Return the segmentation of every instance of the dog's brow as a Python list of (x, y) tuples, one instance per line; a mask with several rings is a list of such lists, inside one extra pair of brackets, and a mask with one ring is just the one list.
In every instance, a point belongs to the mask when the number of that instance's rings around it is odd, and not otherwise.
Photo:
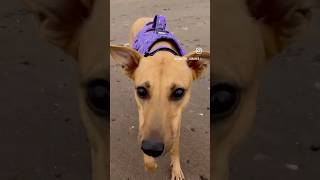
[(150, 88), (150, 82), (148, 81), (144, 83), (147, 88)]
[(171, 86), (171, 90), (173, 90), (178, 86), (176, 84), (172, 84)]
[(106, 75), (107, 69), (105, 68), (99, 68), (98, 70), (93, 72), (94, 73), (90, 73), (86, 74), (81, 82), (81, 87), (87, 87), (87, 84), (91, 81), (98, 79), (108, 80), (107, 79)]
[(174, 83), (172, 84), (170, 89), (173, 90), (177, 89), (178, 88), (186, 88), (182, 85), (180, 85), (178, 84)]
[(247, 85), (248, 84), (244, 82), (239, 80), (234, 80), (237, 78), (233, 78), (230, 76), (226, 76), (228, 77), (220, 75), (214, 73), (213, 76), (214, 77), (212, 81), (214, 83), (212, 84), (219, 83), (227, 83), (231, 85), (240, 89), (242, 89), (246, 87)]
[(174, 90), (178, 88), (182, 88), (186, 89), (188, 87), (185, 87), (185, 86), (174, 83), (172, 83), (171, 87), (170, 85), (171, 88), (169, 89)]
[(144, 86), (142, 87), (150, 88), (150, 83), (151, 82), (147, 81), (145, 82), (140, 85), (137, 86), (139, 87)]

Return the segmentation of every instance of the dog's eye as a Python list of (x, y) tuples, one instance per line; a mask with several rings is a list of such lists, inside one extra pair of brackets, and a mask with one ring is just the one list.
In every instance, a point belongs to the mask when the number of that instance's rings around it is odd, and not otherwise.
[(87, 85), (87, 102), (90, 108), (97, 114), (105, 116), (107, 114), (108, 98), (108, 83), (106, 80), (100, 79), (95, 79), (97, 80), (90, 81)]
[(147, 89), (144, 87), (137, 87), (136, 91), (139, 98), (140, 96), (141, 99), (145, 99), (149, 97), (149, 95)]
[(181, 88), (178, 88), (172, 92), (171, 97), (170, 95), (171, 100), (176, 101), (180, 100), (184, 96), (185, 90)]
[(239, 102), (239, 94), (238, 90), (234, 87), (230, 85), (226, 84), (217, 84), (213, 86), (213, 112), (214, 118), (215, 120), (223, 118), (231, 114), (232, 114), (236, 107), (238, 102)]

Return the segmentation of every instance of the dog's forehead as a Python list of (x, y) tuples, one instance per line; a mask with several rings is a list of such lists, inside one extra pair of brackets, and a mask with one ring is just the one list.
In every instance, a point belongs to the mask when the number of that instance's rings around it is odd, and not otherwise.
[(135, 72), (135, 81), (136, 85), (148, 82), (152, 85), (152, 84), (156, 84), (160, 82), (165, 86), (169, 86), (174, 84), (180, 86), (188, 87), (192, 79), (192, 73), (185, 60), (173, 56), (171, 57), (152, 57), (142, 58), (139, 63), (139, 65)]
[(213, 21), (215, 24), (215, 28), (213, 32), (213, 51), (214, 49), (213, 58), (213, 65), (214, 81), (232, 81), (240, 86), (245, 86), (253, 81), (257, 73), (265, 62), (264, 60), (265, 56), (263, 41), (258, 24), (253, 19), (248, 12), (245, 1), (233, 0), (227, 0), (225, 1), (219, 0), (214, 2), (214, 10)]

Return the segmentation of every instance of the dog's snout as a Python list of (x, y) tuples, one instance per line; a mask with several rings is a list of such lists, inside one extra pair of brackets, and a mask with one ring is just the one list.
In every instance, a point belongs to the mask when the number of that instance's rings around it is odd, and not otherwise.
[(156, 157), (160, 156), (164, 150), (164, 144), (162, 142), (153, 140), (143, 140), (142, 143), (141, 148), (145, 154), (149, 156)]

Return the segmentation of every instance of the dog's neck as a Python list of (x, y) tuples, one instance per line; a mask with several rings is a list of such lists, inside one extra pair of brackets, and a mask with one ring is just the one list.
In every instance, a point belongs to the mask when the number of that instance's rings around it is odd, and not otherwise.
[[(177, 48), (171, 43), (167, 41), (160, 41), (158, 42), (152, 46), (151, 50), (149, 51), (151, 52), (155, 50), (160, 47), (166, 47), (171, 49), (176, 52), (178, 52)], [(165, 52), (171, 54), (172, 54), (171, 52), (167, 51), (158, 51), (156, 54), (160, 52)]]

